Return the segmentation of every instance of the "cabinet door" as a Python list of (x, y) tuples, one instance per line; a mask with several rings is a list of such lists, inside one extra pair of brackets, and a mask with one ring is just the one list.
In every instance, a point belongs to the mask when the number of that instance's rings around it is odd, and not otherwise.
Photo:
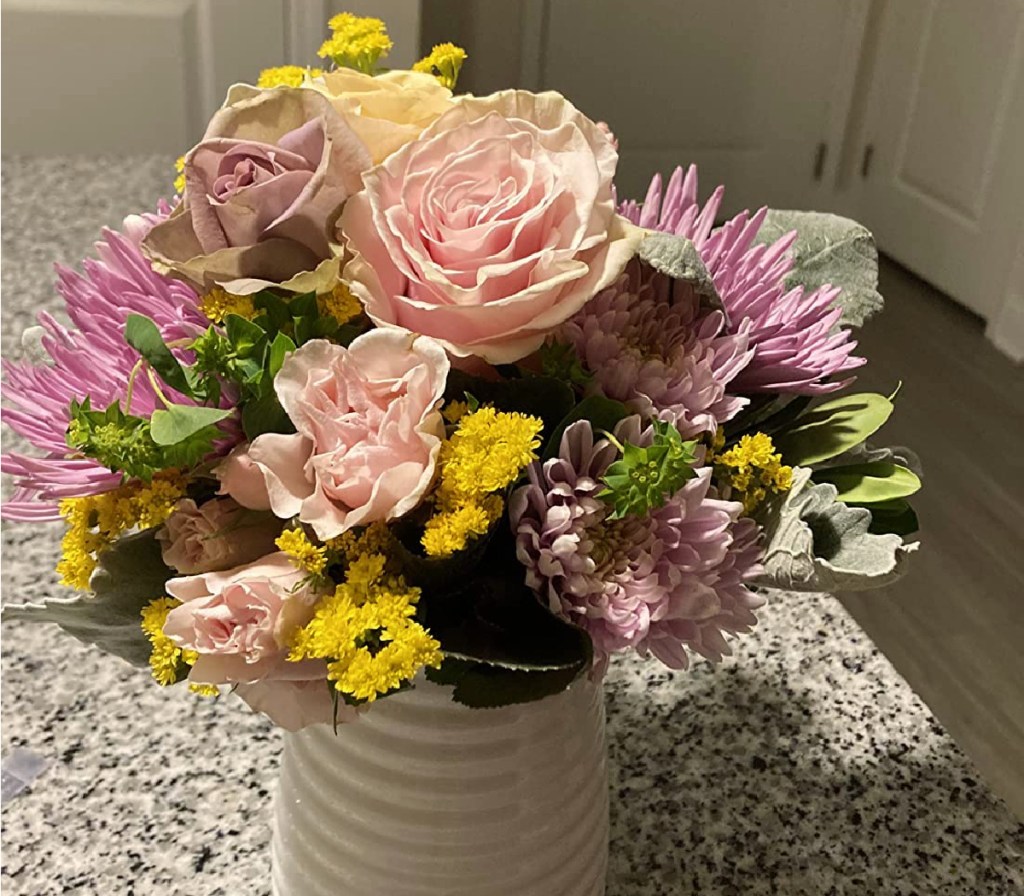
[(843, 41), (851, 4), (816, 0), (776, 0), (762, 3), (749, 0), (645, 0), (639, 4), (603, 0), (548, 0), (536, 15), (536, 35), (524, 34), (524, 47), (540, 45), (537, 85), (561, 91), (590, 116), (606, 120), (619, 138), (621, 158), (618, 182), (622, 197), (640, 197), (653, 173), (691, 162), (699, 163), (704, 193), (718, 183), (725, 183), (727, 209), (768, 204), (792, 208), (814, 204), (815, 169), (819, 166), (819, 144), (828, 134), (832, 99), (842, 72)]
[(1021, 0), (889, 0), (882, 11), (874, 74), (868, 107), (860, 216), (874, 232), (880, 248), (986, 319), (995, 313), (1004, 299), (1024, 214), (1024, 4)]

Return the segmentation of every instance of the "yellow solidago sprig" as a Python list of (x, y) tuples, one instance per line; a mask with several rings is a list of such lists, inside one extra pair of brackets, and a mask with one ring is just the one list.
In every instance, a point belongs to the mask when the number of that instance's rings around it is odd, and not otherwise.
[(328, 678), (349, 703), (371, 702), (405, 687), (424, 666), (438, 668), (443, 658), (439, 643), (414, 618), (420, 590), (407, 586), (403, 579), (387, 574), (387, 559), (384, 555), (364, 553), (350, 563), (345, 580), (333, 593), (320, 601), (310, 622), (295, 633), (288, 659), (294, 662), (310, 659), (321, 659), (327, 662)]
[(310, 80), (323, 74), (323, 70), (319, 68), (313, 68), (294, 65), (283, 65), (265, 69), (261, 71), (257, 81), (257, 87), (266, 89), (283, 86), (292, 87), (299, 87), (306, 83)]
[(195, 652), (180, 647), (162, 631), (171, 610), (180, 605), (180, 600), (165, 596), (154, 600), (145, 606), (141, 612), (141, 628), (151, 644), (151, 653), (149, 663), (153, 678), (162, 686), (171, 686), (186, 677), (189, 667), (194, 664), (199, 655)]
[(219, 286), (215, 286), (202, 296), (199, 303), (199, 309), (204, 316), (213, 323), (222, 324), (229, 314), (234, 314), (250, 320), (257, 316), (258, 312), (251, 296), (230, 294)]
[(425, 524), (422, 544), (428, 556), (445, 557), (465, 548), (473, 538), (483, 535), (500, 516), (504, 506), (500, 493), (517, 479), (524, 468), (537, 457), (543, 423), (539, 418), (516, 412), (498, 412), (492, 407), (481, 407), (474, 411), (460, 413), (458, 425), (451, 438), (442, 444), (439, 461), (440, 483), (434, 497), (435, 513)]
[(111, 491), (91, 496), (64, 499), (60, 504), (60, 511), (68, 526), (62, 541), (62, 555), (57, 567), (61, 583), (80, 590), (86, 590), (100, 554), (109, 547), (122, 535), (133, 529), (148, 529), (163, 523), (170, 515), (177, 501), (185, 495), (185, 479), (174, 472), (156, 474), (150, 483), (133, 480)]
[(746, 514), (753, 513), (769, 494), (783, 494), (792, 487), (792, 468), (783, 464), (781, 454), (776, 451), (770, 436), (762, 432), (744, 436), (728, 450), (714, 455), (713, 460), (715, 471), (719, 482), (730, 486), (736, 498), (742, 501)]
[(362, 305), (346, 284), (339, 282), (330, 292), (317, 295), (317, 306), (321, 315), (333, 317), (340, 325), (351, 321), (362, 313)]
[(330, 18), (329, 25), (333, 34), (320, 47), (318, 54), (321, 58), (330, 59), (338, 66), (352, 68), (369, 75), (375, 74), (379, 60), (387, 56), (393, 46), (384, 22), (378, 18), (357, 16), (351, 13), (342, 13)]
[(468, 57), (465, 50), (451, 43), (443, 43), (434, 46), (431, 53), (414, 64), (413, 71), (434, 75), (441, 84), (450, 90), (454, 90), (462, 65)]
[(181, 155), (175, 162), (176, 177), (173, 183), (176, 195), (180, 196), (184, 194), (186, 184), (184, 171), (185, 167), (185, 156)]
[(284, 530), (275, 542), (276, 546), (290, 557), (296, 567), (314, 576), (322, 576), (327, 568), (329, 560), (329, 552), (327, 547), (314, 544), (305, 531), (299, 527)]

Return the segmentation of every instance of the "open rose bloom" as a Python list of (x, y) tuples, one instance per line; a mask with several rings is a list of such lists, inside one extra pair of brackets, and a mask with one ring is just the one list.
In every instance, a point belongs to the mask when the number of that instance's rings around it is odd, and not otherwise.
[(771, 587), (815, 592), (875, 588), (903, 574), (917, 520), (908, 500), (920, 485), (918, 460), (906, 449), (885, 449), (876, 433), (894, 409), (886, 396), (848, 391), (861, 364), (853, 328), (881, 307), (871, 234), (838, 216), (759, 209), (718, 224), (722, 189), (701, 205), (694, 168), (655, 178), (643, 202), (617, 200), (615, 121), (598, 123), (559, 93), (507, 89), (482, 97), (457, 92), (465, 51), (443, 43), (410, 71), (383, 69), (390, 41), (380, 21), (340, 13), (321, 52), (324, 70), (284, 66), (231, 89), (200, 141), (182, 155), (174, 199), (104, 234), (98, 257), (59, 274), (70, 326), (44, 313), (29, 339), (35, 357), (5, 362), (6, 422), (35, 449), (2, 457), (16, 487), (3, 515), (23, 521), (62, 519), (67, 527), (57, 572), (80, 596), (4, 608), (8, 615), (51, 621), (150, 671), (163, 687), (188, 682), (208, 697), (223, 685), (287, 728), (352, 719), (429, 675), (453, 685), (453, 699), (476, 706), (543, 699), (583, 676), (599, 678), (616, 654), (632, 650), (679, 670), (697, 658), (719, 663), (769, 604)]

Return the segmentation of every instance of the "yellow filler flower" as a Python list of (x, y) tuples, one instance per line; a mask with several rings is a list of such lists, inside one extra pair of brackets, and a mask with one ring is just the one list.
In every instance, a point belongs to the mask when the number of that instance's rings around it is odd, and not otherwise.
[(769, 493), (779, 494), (788, 491), (792, 485), (792, 468), (783, 464), (781, 454), (776, 452), (771, 437), (764, 433), (743, 436), (731, 449), (713, 457), (719, 480), (730, 485), (742, 502), (746, 513), (752, 513), (766, 498)]
[(465, 50), (451, 43), (444, 43), (434, 46), (431, 53), (413, 65), (413, 71), (434, 75), (442, 85), (450, 90), (454, 90), (462, 66), (468, 56)]

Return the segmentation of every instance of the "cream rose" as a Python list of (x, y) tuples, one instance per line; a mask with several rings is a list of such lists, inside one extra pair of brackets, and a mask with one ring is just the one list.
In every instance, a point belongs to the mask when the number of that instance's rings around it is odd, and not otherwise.
[(295, 291), (315, 290), (336, 279), (337, 263), (331, 244), (334, 223), (346, 198), (361, 187), (361, 175), (371, 164), (366, 146), (320, 92), (302, 88), (258, 89), (238, 84), (230, 90), (226, 105), (215, 114), (202, 141), (185, 156), (183, 201), (167, 220), (154, 226), (142, 244), (157, 269), (186, 278), (206, 289), (217, 283), (234, 293), (249, 293), (268, 285), (281, 285)]
[(224, 461), (217, 470), (223, 491), (253, 509), (270, 509), (281, 518), (297, 517), (312, 526), (320, 540), (331, 538), (355, 526), (402, 516), (418, 504), (432, 482), (445, 425), (439, 410), (450, 364), (444, 350), (435, 340), (392, 330), (373, 330), (356, 338), (348, 349), (320, 339), (307, 343), (288, 356), (274, 382), (281, 404), (298, 431), (292, 435), (265, 433)]
[(415, 138), (424, 130), (452, 106), (452, 93), (433, 76), (413, 71), (397, 70), (373, 76), (352, 69), (342, 68), (313, 79), (309, 86), (321, 91), (329, 97), (335, 110), (341, 114), (368, 148), (375, 165)]
[(364, 176), (365, 189), (348, 202), (338, 225), (352, 255), (343, 275), (378, 326), (396, 327), (437, 338), (456, 356), (479, 356), (492, 363), (512, 363), (535, 350), (549, 333), (617, 277), (638, 247), (643, 233), (615, 213), (613, 182), (618, 155), (607, 134), (556, 92), (504, 91), (484, 98), (462, 97), (416, 141), (409, 143)]

